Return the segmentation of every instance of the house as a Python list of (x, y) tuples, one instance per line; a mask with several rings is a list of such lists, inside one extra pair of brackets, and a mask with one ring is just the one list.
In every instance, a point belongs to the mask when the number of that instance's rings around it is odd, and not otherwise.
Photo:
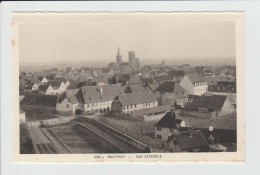
[(229, 97), (233, 105), (236, 107), (236, 82), (222, 81), (218, 81), (216, 85), (212, 85), (208, 87), (208, 92), (214, 95), (224, 95)]
[(207, 77), (208, 76), (213, 76), (214, 74), (213, 70), (209, 69), (205, 69), (203, 73), (203, 75)]
[(170, 70), (168, 73), (167, 77), (169, 77), (167, 79), (171, 81), (173, 81), (180, 82), (185, 75), (185, 72), (182, 70)]
[(108, 78), (106, 79), (113, 77), (115, 75), (115, 71), (114, 73), (113, 69), (105, 68), (102, 69), (104, 77)]
[(154, 83), (153, 79), (149, 77), (144, 77), (140, 78), (142, 82), (142, 85), (146, 87), (146, 85), (147, 87), (149, 83), (150, 84)]
[(141, 119), (141, 120), (146, 122), (147, 121), (157, 121), (161, 119), (164, 115), (166, 112), (171, 110), (171, 106), (169, 105), (162, 105), (164, 106), (159, 106), (151, 108), (147, 108), (139, 110), (136, 110), (131, 113), (131, 117)]
[(142, 85), (144, 83), (142, 81), (138, 75), (134, 75), (130, 74), (130, 78), (128, 82), (126, 83), (129, 84), (138, 84)]
[(146, 93), (147, 91), (146, 90), (142, 85), (138, 84), (128, 84), (126, 87), (124, 92), (127, 93)]
[(186, 90), (188, 94), (197, 95), (202, 95), (206, 92), (208, 87), (206, 82), (205, 81), (201, 76), (196, 73), (188, 73), (190, 74), (186, 74), (180, 82), (179, 84)]
[(215, 75), (217, 76), (210, 76), (202, 78), (207, 82), (207, 84), (208, 86), (217, 85), (218, 81), (227, 81), (227, 78), (223, 76), (219, 75)]
[(159, 100), (161, 105), (170, 104), (175, 104), (183, 107), (185, 103), (189, 102), (188, 101), (188, 94), (187, 94), (185, 89), (178, 84), (177, 82), (169, 81), (164, 81), (155, 91), (155, 93), (159, 93)]
[(195, 122), (191, 123), (191, 128), (197, 129), (201, 131), (206, 138), (207, 138), (211, 135), (217, 140), (220, 142), (225, 143), (223, 142), (232, 143), (236, 143), (237, 139), (237, 120), (236, 115), (230, 115), (226, 117), (224, 117), (212, 118), (208, 120), (203, 120), (199, 122)]
[(48, 78), (47, 80), (46, 76), (41, 77), (40, 75), (39, 79), (41, 82), (41, 84), (47, 83), (48, 82)]
[(122, 87), (117, 85), (104, 85), (102, 86), (90, 86), (82, 87), (81, 90), (84, 101), (83, 100), (84, 106), (84, 110), (85, 112), (100, 111), (98, 112), (110, 111), (112, 107), (112, 103), (115, 97), (120, 94), (124, 93)]
[(99, 69), (95, 69), (94, 71), (93, 69), (93, 74), (94, 78), (103, 78), (104, 76), (103, 71)]
[(84, 104), (84, 100), (82, 94), (80, 93), (82, 93), (80, 89), (71, 89), (73, 90), (68, 90), (60, 94), (57, 105), (56, 106), (56, 110), (62, 112), (68, 112), (76, 115), (80, 115), (83, 110), (84, 106), (81, 104)]
[(131, 72), (132, 68), (131, 70), (131, 65), (127, 62), (124, 62), (120, 63), (120, 68), (121, 72), (126, 74)]
[(154, 83), (148, 84), (147, 85), (146, 90), (150, 91), (154, 93), (155, 91), (159, 86), (159, 84), (155, 82)]
[(46, 94), (47, 90), (48, 89), (50, 85), (48, 84), (43, 84), (38, 86), (38, 90), (36, 90), (40, 93), (38, 94)]
[(116, 82), (120, 83), (125, 84), (130, 80), (130, 75), (128, 74), (122, 74), (124, 75), (119, 75), (118, 77), (118, 81)]
[(101, 86), (102, 85), (108, 84), (108, 79), (106, 79), (103, 77), (98, 77), (94, 79), (94, 81), (97, 85)]
[[(81, 88), (77, 85), (81, 82), (78, 81), (75, 81), (71, 80), (69, 86), (68, 85), (67, 90), (72, 89), (74, 89)], [(84, 86), (85, 86), (85, 85), (84, 84)]]
[(155, 131), (155, 139), (157, 139), (164, 142), (168, 141), (170, 137), (171, 137), (173, 133), (177, 133), (178, 132), (180, 127), (185, 127), (185, 123), (182, 119), (175, 111), (172, 110), (168, 112), (154, 125)]
[(46, 84), (49, 85), (47, 89), (45, 94), (48, 95), (60, 94), (65, 91), (67, 90), (67, 88), (64, 83), (63, 81), (50, 81)]
[(190, 131), (186, 131), (174, 133), (172, 135), (168, 140), (167, 142), (169, 145), (170, 152), (208, 152), (209, 148), (209, 145), (206, 139), (200, 130), (188, 130)]
[(233, 113), (234, 111), (235, 113), (235, 109), (231, 102), (230, 98), (226, 97), (228, 96), (220, 95), (216, 95), (208, 94), (206, 95), (200, 96), (192, 101), (190, 104), (185, 105), (184, 109), (186, 110), (182, 111), (187, 114), (196, 116), (200, 117), (204, 117), (208, 118), (213, 117), (217, 117)]
[(56, 77), (55, 76), (54, 81), (58, 81), (61, 82), (62, 81), (67, 88), (70, 84), (70, 81), (67, 80), (63, 77)]
[(131, 114), (133, 111), (138, 110), (149, 108), (157, 107), (158, 106), (158, 102), (154, 94), (152, 94), (148, 92), (144, 93), (130, 93), (118, 95), (114, 100), (112, 104), (112, 113), (114, 113), (116, 115), (127, 114)]

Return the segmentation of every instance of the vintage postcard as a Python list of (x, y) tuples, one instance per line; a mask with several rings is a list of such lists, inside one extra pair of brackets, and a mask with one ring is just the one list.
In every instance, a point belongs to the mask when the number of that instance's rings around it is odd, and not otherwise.
[(244, 148), (245, 144), (244, 131), (245, 126), (244, 103), (244, 12), (107, 12), (87, 12), (81, 13), (71, 12), (51, 13), (35, 12), (13, 13), (12, 25), (13, 29), (13, 83), (15, 83), (13, 101), (13, 155), (14, 161), (21, 162), (112, 162), (116, 161), (131, 162), (221, 161), (238, 162), (244, 161)]

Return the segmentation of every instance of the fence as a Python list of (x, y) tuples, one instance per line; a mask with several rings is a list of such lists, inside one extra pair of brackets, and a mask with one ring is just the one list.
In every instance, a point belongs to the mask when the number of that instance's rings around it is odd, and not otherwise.
[(64, 124), (76, 118), (74, 117), (76, 116), (70, 116), (68, 117), (61, 117), (55, 118), (44, 120), (32, 121), (26, 122), (27, 126), (30, 127), (48, 126), (51, 126), (60, 124)]

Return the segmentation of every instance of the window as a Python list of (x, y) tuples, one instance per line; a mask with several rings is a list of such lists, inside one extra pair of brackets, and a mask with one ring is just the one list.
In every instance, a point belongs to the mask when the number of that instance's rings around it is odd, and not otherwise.
[(67, 104), (66, 107), (69, 108), (69, 104)]
[(161, 127), (157, 127), (157, 131), (162, 131), (162, 128)]
[(157, 139), (162, 139), (162, 136), (161, 135), (157, 135)]

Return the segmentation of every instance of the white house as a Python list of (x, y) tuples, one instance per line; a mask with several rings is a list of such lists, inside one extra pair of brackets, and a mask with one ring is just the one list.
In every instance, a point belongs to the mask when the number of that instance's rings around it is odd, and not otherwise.
[(179, 84), (186, 90), (188, 94), (197, 95), (202, 95), (206, 92), (207, 92), (208, 87), (206, 82), (201, 76), (196, 73), (191, 73), (193, 74), (186, 74), (180, 82)]
[(58, 102), (56, 106), (56, 110), (58, 111), (65, 112), (72, 112), (72, 114), (76, 114), (77, 115), (81, 114), (82, 109), (83, 111), (84, 106), (82, 105), (83, 101), (83, 99), (80, 93), (80, 89), (71, 89), (73, 90), (68, 90), (62, 93), (59, 97)]
[(156, 107), (158, 106), (158, 100), (157, 100), (155, 95), (151, 93), (148, 92), (144, 93), (146, 92), (141, 93), (141, 92), (139, 93), (133, 93), (122, 94), (116, 97), (114, 101), (113, 100), (112, 109), (113, 113), (114, 113), (117, 115), (124, 113), (122, 114), (131, 114), (133, 111)]
[(180, 127), (185, 127), (185, 123), (177, 113), (173, 111), (169, 111), (171, 112), (168, 112), (154, 125), (155, 129), (155, 139), (157, 139), (161, 141), (166, 142), (169, 140), (173, 133), (178, 133)]
[(60, 94), (67, 90), (67, 88), (64, 83), (63, 81), (49, 81), (46, 83), (38, 86), (38, 91), (42, 94), (51, 95), (55, 95)]
[(82, 87), (81, 89), (84, 101), (84, 111), (86, 112), (97, 111), (101, 112), (106, 111), (110, 111), (111, 109), (112, 103), (115, 97), (118, 95), (123, 93), (123, 89), (121, 86), (117, 85), (103, 85), (101, 86), (90, 86)]
[(41, 81), (42, 84), (49, 82), (48, 81), (46, 77), (44, 76)]

